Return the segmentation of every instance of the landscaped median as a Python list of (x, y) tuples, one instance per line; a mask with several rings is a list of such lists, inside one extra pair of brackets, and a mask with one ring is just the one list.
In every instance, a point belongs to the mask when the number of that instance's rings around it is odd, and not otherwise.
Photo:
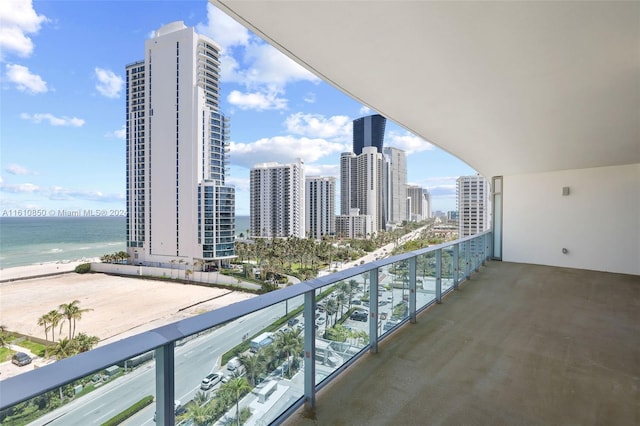
[(143, 398), (142, 399), (123, 411), (117, 414), (102, 424), (101, 426), (117, 426), (125, 420), (129, 418), (149, 405), (154, 402), (154, 397), (150, 395)]

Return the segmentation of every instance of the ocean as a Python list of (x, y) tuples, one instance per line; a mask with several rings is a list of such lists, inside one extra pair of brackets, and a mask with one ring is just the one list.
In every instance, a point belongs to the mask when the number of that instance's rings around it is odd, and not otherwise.
[[(126, 251), (125, 217), (0, 217), (0, 268), (6, 268), (36, 264), (63, 262), (94, 258), (120, 251)], [(249, 225), (249, 216), (236, 216), (236, 234), (245, 233)]]

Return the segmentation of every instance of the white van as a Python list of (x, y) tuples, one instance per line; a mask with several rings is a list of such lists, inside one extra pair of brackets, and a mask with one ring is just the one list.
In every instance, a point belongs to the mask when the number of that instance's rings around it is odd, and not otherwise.
[(237, 368), (241, 366), (241, 363), (238, 357), (235, 357), (228, 361), (228, 362), (226, 366), (227, 370), (232, 371), (236, 370)]

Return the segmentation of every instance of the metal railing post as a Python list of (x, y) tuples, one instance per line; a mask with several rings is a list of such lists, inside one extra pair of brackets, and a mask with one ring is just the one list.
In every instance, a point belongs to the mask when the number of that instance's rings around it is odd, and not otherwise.
[(156, 394), (156, 410), (155, 417), (157, 425), (162, 426), (175, 425), (175, 409), (174, 404), (175, 398), (174, 341), (159, 347), (155, 350)]
[(369, 281), (370, 286), (369, 291), (369, 328), (370, 350), (371, 353), (378, 353), (378, 316), (377, 312), (378, 308), (378, 269), (375, 268), (369, 271), (370, 276)]
[(441, 303), (442, 299), (442, 249), (437, 249), (435, 255), (436, 255), (435, 288), (436, 303)]
[(466, 241), (465, 244), (465, 279), (470, 280), (471, 272), (471, 246), (470, 241)]
[(304, 387), (306, 408), (312, 410), (315, 408), (315, 387), (316, 365), (315, 360), (316, 356), (315, 351), (315, 316), (316, 306), (315, 291), (309, 291), (304, 294), (304, 302), (303, 315), (305, 324), (304, 331)]
[(416, 323), (416, 300), (417, 278), (417, 255), (408, 260), (409, 262), (409, 317), (411, 323)]
[(458, 289), (459, 277), (459, 244), (454, 244), (453, 249), (453, 283), (454, 289)]

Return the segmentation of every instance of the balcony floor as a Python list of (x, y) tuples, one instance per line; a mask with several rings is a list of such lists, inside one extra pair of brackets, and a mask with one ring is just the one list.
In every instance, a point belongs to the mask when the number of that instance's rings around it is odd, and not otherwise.
[(640, 277), (583, 270), (501, 262), (491, 262), (443, 301), (418, 317), (416, 324), (409, 324), (381, 343), (377, 354), (367, 354), (317, 395), (315, 414), (300, 409), (284, 424), (289, 425), (545, 425), (553, 424), (574, 425), (625, 425), (640, 424)]

